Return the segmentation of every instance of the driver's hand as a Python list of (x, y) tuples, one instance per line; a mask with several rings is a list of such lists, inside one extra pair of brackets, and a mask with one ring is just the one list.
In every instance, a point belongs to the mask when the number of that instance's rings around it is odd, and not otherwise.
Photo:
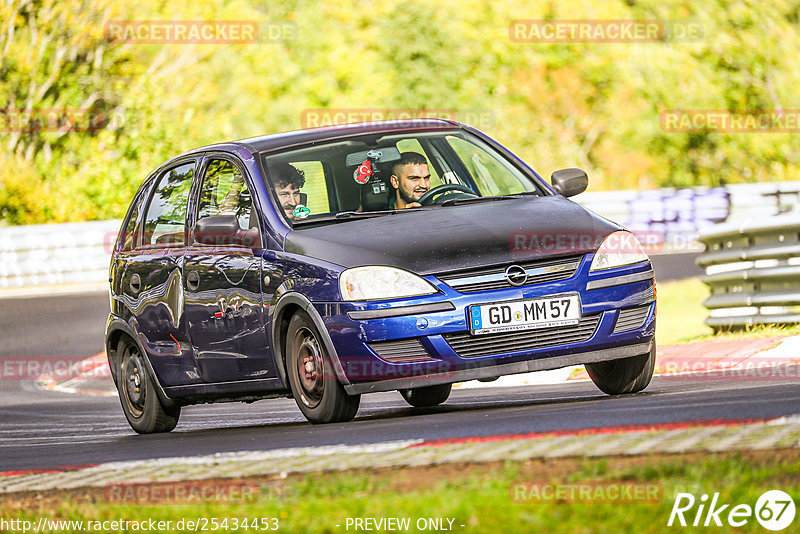
[(420, 203), (416, 202), (411, 202), (413, 203), (409, 203), (404, 207), (407, 208), (418, 208), (423, 206)]

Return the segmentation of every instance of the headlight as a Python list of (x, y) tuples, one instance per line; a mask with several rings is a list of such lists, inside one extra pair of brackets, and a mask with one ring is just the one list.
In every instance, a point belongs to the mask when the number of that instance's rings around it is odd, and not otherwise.
[(436, 293), (436, 288), (421, 277), (397, 268), (382, 266), (367, 266), (348, 269), (341, 273), (339, 280), (339, 285), (342, 297), (346, 301), (352, 301), (386, 299), (424, 295)]
[(649, 260), (648, 256), (641, 244), (635, 235), (627, 231), (616, 231), (606, 237), (595, 254), (594, 258), (590, 267), (590, 271), (609, 269), (637, 263)]

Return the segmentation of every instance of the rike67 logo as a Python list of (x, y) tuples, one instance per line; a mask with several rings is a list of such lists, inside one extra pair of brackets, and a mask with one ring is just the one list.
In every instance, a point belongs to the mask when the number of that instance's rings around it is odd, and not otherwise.
[(770, 490), (760, 495), (753, 508), (748, 504), (742, 504), (732, 505), (728, 503), (723, 503), (719, 498), (719, 493), (714, 493), (709, 501), (709, 495), (703, 493), (698, 500), (692, 493), (678, 493), (675, 500), (667, 525), (703, 527), (715, 526), (720, 527), (727, 525), (733, 527), (743, 527), (755, 517), (756, 521), (763, 527), (772, 531), (782, 531), (792, 524), (796, 514), (795, 504), (791, 496), (781, 490)]

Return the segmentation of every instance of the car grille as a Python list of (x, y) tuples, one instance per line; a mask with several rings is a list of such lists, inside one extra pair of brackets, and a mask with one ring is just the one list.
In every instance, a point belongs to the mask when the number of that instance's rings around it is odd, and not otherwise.
[(620, 311), (614, 328), (613, 333), (617, 333), (637, 329), (643, 326), (650, 310), (651, 304), (646, 305), (622, 309)]
[(601, 314), (584, 315), (578, 325), (555, 327), (525, 331), (507, 332), (474, 336), (467, 332), (444, 335), (444, 338), (460, 357), (467, 358), (500, 354), (518, 351), (526, 351), (544, 347), (584, 341), (589, 339), (593, 334), (599, 322)]
[(392, 363), (407, 363), (433, 360), (418, 338), (405, 339), (391, 341), (375, 342), (369, 344), (370, 348), (380, 357), (385, 360)]
[(511, 265), (518, 265), (527, 271), (528, 277), (523, 286), (543, 283), (566, 279), (574, 275), (582, 259), (581, 255), (521, 262), (499, 266), (491, 266), (450, 272), (437, 275), (439, 279), (458, 291), (464, 293), (499, 289), (514, 287), (505, 277), (505, 270)]

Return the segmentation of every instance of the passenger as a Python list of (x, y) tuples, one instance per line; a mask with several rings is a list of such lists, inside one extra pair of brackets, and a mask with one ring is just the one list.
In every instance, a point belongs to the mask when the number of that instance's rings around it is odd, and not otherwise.
[(298, 169), (288, 163), (282, 162), (270, 166), (270, 176), (279, 202), (286, 215), (289, 220), (299, 220), (294, 214), (295, 208), (301, 204), (301, 196), (300, 189), (305, 185), (305, 180), (304, 171)]

